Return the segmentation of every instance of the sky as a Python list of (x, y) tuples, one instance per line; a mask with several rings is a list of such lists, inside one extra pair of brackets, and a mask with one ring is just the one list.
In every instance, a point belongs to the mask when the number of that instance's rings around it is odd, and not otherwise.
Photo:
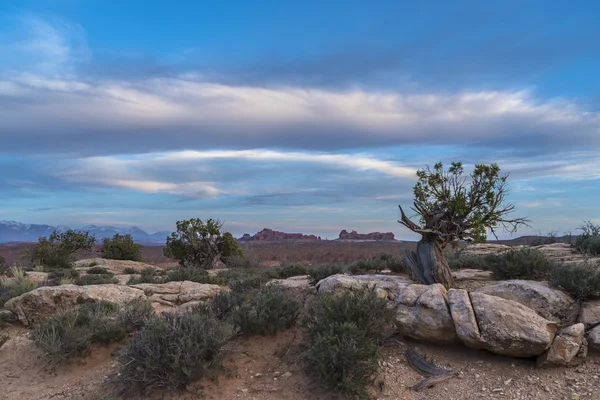
[(148, 231), (173, 230), (176, 221), (191, 218), (219, 218), (236, 236), (266, 228), (336, 238), (340, 230), (394, 232), (399, 240), (417, 237), (398, 223), (400, 205), (411, 207), (417, 169), (439, 162), (463, 161), (468, 172), (475, 164), (497, 162), (510, 179), (507, 200), (515, 204), (514, 217), (529, 217), (532, 227), (520, 229), (517, 235), (574, 232), (585, 220), (600, 221), (600, 1), (376, 1), (188, 1), (23, 0), (0, 1), (0, 220), (67, 225), (74, 228), (90, 224), (124, 227), (136, 225)]

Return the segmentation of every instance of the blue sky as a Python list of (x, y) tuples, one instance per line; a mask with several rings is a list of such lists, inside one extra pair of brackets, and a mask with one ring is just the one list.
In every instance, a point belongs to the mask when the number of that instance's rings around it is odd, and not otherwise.
[(593, 1), (407, 2), (157, 1), (112, 2), (91, 0), (0, 2), (0, 219), (81, 227), (89, 223), (119, 226), (137, 225), (149, 231), (172, 229), (177, 219), (219, 217), (236, 236), (266, 228), (336, 237), (340, 230), (392, 231), (400, 238), (416, 238), (398, 223), (398, 204), (410, 206), (416, 169), (440, 161), (462, 160), (470, 168), (476, 163), (496, 162), (511, 176), (509, 201), (516, 203), (516, 216), (528, 216), (533, 228), (520, 230), (520, 234), (574, 231), (584, 219), (600, 223), (600, 29), (600, 3)]

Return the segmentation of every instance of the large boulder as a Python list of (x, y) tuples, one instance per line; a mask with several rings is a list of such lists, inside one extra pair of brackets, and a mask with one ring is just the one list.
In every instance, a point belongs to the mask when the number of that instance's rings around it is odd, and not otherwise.
[(592, 351), (596, 352), (600, 352), (600, 325), (597, 326), (590, 331), (588, 333), (588, 338), (589, 350)]
[(279, 285), (286, 293), (297, 297), (302, 300), (306, 300), (310, 296), (316, 294), (316, 288), (312, 285), (308, 276), (296, 276), (285, 279), (274, 279), (268, 282), (267, 281), (267, 285)]
[(600, 300), (595, 300), (593, 301), (589, 301), (582, 304), (581, 310), (579, 318), (579, 322), (583, 323), (586, 329), (590, 329), (600, 324)]
[(469, 297), (469, 293), (465, 290), (459, 289), (449, 289), (447, 293), (450, 311), (455, 327), (458, 338), (468, 347), (475, 349), (483, 349), (484, 347), (475, 314)]
[(573, 298), (564, 292), (550, 287), (546, 284), (534, 281), (520, 280), (508, 280), (499, 282), (476, 289), (475, 292), (482, 293), (499, 297), (517, 302), (532, 309), (544, 318), (557, 323), (560, 326), (569, 326), (576, 322), (579, 307)]
[(555, 365), (564, 366), (571, 365), (580, 361), (576, 357), (579, 352), (584, 339), (584, 326), (581, 322), (561, 330), (555, 337), (548, 351), (538, 357), (537, 362), (538, 367), (557, 366)]
[(130, 285), (130, 287), (140, 290), (147, 295), (150, 300), (154, 303), (158, 303), (164, 306), (172, 307), (181, 305), (192, 302), (196, 304), (210, 299), (220, 292), (228, 289), (219, 285), (205, 284), (189, 281), (182, 281), (180, 282), (172, 282), (157, 284), (144, 283), (140, 284)]
[(41, 287), (10, 300), (5, 304), (5, 308), (13, 312), (24, 325), (29, 326), (46, 322), (56, 311), (89, 302), (104, 301), (118, 304), (122, 304), (140, 297), (144, 297), (144, 291), (126, 286), (108, 284), (102, 285), (90, 285), (86, 286), (66, 285), (47, 287)]
[(105, 267), (107, 271), (116, 275), (124, 274), (126, 269), (132, 269), (137, 273), (139, 273), (145, 269), (162, 270), (162, 268), (153, 265), (135, 261), (125, 260), (116, 260), (100, 258), (94, 258), (81, 260), (75, 262), (75, 268), (83, 273), (93, 266)]
[(336, 274), (323, 279), (316, 284), (317, 294), (329, 293), (347, 290), (354, 291), (366, 287), (374, 289), (379, 297), (394, 300), (397, 296), (399, 291), (412, 283), (408, 278), (389, 275), (356, 275), (352, 276), (343, 274)]
[(517, 302), (499, 297), (473, 291), (470, 295), (471, 301), (480, 332), (483, 347), (489, 351), (502, 355), (525, 358), (538, 356), (548, 350), (554, 339), (557, 328), (557, 324), (540, 316), (533, 310)]
[(409, 337), (434, 343), (452, 343), (457, 341), (457, 336), (454, 324), (447, 304), (446, 289), (441, 284), (427, 285), (410, 285), (403, 288), (397, 296), (397, 300), (396, 319), (398, 331), (402, 334)]

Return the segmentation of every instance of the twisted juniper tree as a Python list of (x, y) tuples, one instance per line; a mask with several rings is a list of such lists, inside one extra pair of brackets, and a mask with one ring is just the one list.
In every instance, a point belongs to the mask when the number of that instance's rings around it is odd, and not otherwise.
[(446, 245), (460, 241), (475, 242), (485, 242), (488, 228), (496, 238), (496, 229), (502, 227), (511, 233), (515, 232), (520, 225), (527, 225), (529, 221), (525, 218), (510, 219), (505, 217), (515, 209), (514, 204), (505, 202), (508, 175), (500, 175), (500, 167), (496, 164), (477, 164), (470, 177), (463, 175), (464, 170), (461, 162), (452, 162), (447, 171), (439, 161), (432, 169), (428, 166), (417, 172), (418, 181), (414, 187), (415, 200), (411, 208), (420, 218), (419, 224), (412, 221), (399, 205), (401, 218), (398, 222), (423, 236), (417, 245), (417, 251), (404, 250), (404, 262), (423, 284), (441, 283), (447, 288), (452, 287), (452, 275), (443, 251)]

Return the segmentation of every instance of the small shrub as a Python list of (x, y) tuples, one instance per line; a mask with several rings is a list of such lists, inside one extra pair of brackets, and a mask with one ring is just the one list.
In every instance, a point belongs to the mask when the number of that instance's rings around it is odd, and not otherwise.
[(73, 280), (74, 281), (80, 277), (80, 272), (72, 268), (65, 268), (63, 269), (57, 269), (53, 270), (48, 274), (47, 279), (53, 281), (58, 282), (65, 279)]
[(300, 304), (296, 300), (285, 294), (279, 285), (266, 285), (261, 288), (259, 292), (252, 294), (249, 299), (236, 310), (232, 313), (232, 320), (235, 326), (238, 327), (243, 334), (274, 334), (280, 330), (287, 329), (294, 325), (299, 315)]
[(157, 270), (150, 268), (146, 268), (141, 271), (140, 277), (130, 277), (127, 283), (129, 285), (145, 283), (164, 283), (163, 279), (157, 275)]
[(582, 226), (577, 228), (583, 232), (577, 239), (575, 243), (575, 248), (581, 252), (585, 254), (594, 255), (600, 255), (600, 225), (596, 225), (589, 221), (585, 221)]
[(560, 264), (555, 267), (550, 278), (550, 284), (555, 287), (563, 290), (571, 295), (575, 298), (582, 301), (596, 297), (600, 297), (600, 265), (594, 265), (587, 263), (579, 264)]
[(234, 310), (241, 306), (244, 300), (244, 296), (242, 293), (230, 291), (229, 292), (223, 291), (212, 298), (210, 302), (207, 304), (209, 309), (217, 318), (221, 320), (226, 319), (231, 315)]
[(87, 274), (110, 274), (106, 268), (99, 266), (92, 266), (91, 268), (87, 270)]
[(487, 258), (490, 256), (478, 255), (460, 255), (458, 256), (452, 255), (447, 257), (448, 264), (452, 270), (468, 269), (472, 269), (489, 270), (490, 268), (488, 264), (489, 259)]
[(143, 390), (161, 387), (173, 389), (184, 387), (188, 384), (210, 374), (219, 367), (224, 353), (223, 347), (233, 334), (232, 326), (217, 319), (209, 312), (195, 311), (182, 314), (170, 314), (166, 313), (161, 317), (154, 318), (139, 332), (123, 350), (119, 357), (121, 365), (121, 377), (124, 382)]
[(31, 291), (37, 287), (36, 284), (27, 277), (24, 271), (18, 266), (11, 267), (9, 272), (13, 279), (0, 278), (0, 306), (2, 306), (9, 300)]
[(122, 306), (118, 313), (117, 320), (118, 324), (124, 328), (128, 332), (132, 332), (140, 329), (144, 326), (156, 315), (150, 301), (142, 298), (138, 298), (131, 301)]
[(168, 270), (166, 278), (166, 282), (175, 281), (189, 281), (201, 283), (212, 283), (211, 277), (206, 270), (200, 268), (179, 266), (175, 268)]
[(126, 267), (125, 269), (124, 267), (123, 273), (126, 274), (136, 274), (136, 270), (134, 268), (130, 267)]
[(88, 267), (92, 268), (98, 265), (98, 262), (97, 261), (93, 261), (89, 263), (88, 266)]
[(359, 291), (325, 295), (318, 298), (311, 304), (303, 320), (303, 326), (308, 338), (308, 344), (303, 357), (309, 372), (329, 386), (351, 396), (367, 397), (366, 388), (377, 369), (379, 357), (379, 345), (393, 323), (393, 312), (388, 308), (385, 300), (378, 298), (374, 291), (366, 288)]
[(309, 273), (309, 269), (305, 266), (300, 264), (283, 264), (279, 267), (267, 271), (273, 270), (274, 278), (279, 279), (286, 279), (290, 277), (297, 276), (307, 275)]
[(75, 280), (75, 284), (82, 286), (88, 285), (111, 284), (117, 284), (119, 281), (111, 274), (100, 274), (94, 275), (85, 275)]
[(332, 265), (327, 265), (317, 266), (312, 268), (309, 273), (309, 277), (312, 284), (315, 284), (321, 280), (326, 278), (332, 275), (339, 274), (346, 272), (346, 268), (340, 265), (330, 264)]
[(493, 255), (489, 255), (486, 259), (495, 279), (523, 279), (542, 280), (548, 277), (552, 271), (554, 266), (552, 262), (545, 257), (540, 251), (532, 248), (522, 248), (524, 249), (513, 250)]
[(54, 231), (48, 238), (44, 237), (40, 237), (37, 244), (28, 249), (28, 256), (34, 265), (41, 265), (48, 270), (64, 268), (72, 268), (76, 253), (77, 254), (91, 250), (95, 242), (95, 237), (86, 232), (78, 232), (71, 230), (63, 232)]
[(143, 246), (135, 243), (131, 235), (128, 234), (124, 235), (116, 234), (111, 238), (104, 238), (100, 250), (102, 257), (108, 259), (121, 260), (142, 261), (141, 252)]
[(229, 268), (245, 268), (243, 269), (260, 268), (260, 262), (252, 257), (246, 256), (232, 256), (225, 259), (225, 265)]

